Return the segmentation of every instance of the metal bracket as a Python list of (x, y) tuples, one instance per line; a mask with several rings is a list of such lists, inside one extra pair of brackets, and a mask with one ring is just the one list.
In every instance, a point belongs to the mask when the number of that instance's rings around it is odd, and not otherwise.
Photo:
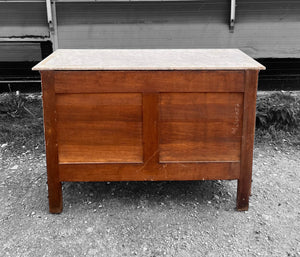
[(58, 37), (57, 24), (56, 11), (56, 7), (55, 0), (46, 0), (47, 17), (48, 23), (49, 28), (50, 36), (53, 46), (53, 50), (59, 49), (58, 48)]
[(236, 0), (231, 0), (231, 4), (230, 19), (229, 29), (232, 34), (234, 32), (235, 20), (236, 3)]
[(49, 29), (51, 33), (52, 32), (54, 31), (53, 20), (52, 12), (51, 7), (51, 0), (46, 0), (47, 17)]

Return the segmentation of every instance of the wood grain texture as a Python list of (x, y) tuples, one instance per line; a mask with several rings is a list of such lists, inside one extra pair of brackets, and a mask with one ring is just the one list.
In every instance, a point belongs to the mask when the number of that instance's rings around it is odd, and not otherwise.
[(86, 71), (82, 72), (78, 71), (55, 71), (55, 89), (56, 93), (88, 93), (111, 92), (196, 92), (244, 92), (244, 71)]
[(59, 144), (64, 145), (100, 145), (115, 146), (117, 145), (122, 146), (141, 145), (141, 139), (142, 129), (141, 122), (106, 121), (101, 122), (95, 121), (64, 121), (66, 122), (60, 121), (57, 125), (58, 131), (57, 135)]
[(197, 122), (206, 123), (212, 121), (228, 121), (233, 122), (236, 118), (240, 119), (242, 113), (243, 93), (171, 93), (162, 93), (161, 96), (160, 107), (161, 115), (160, 120), (163, 122), (169, 121), (174, 122)]
[(90, 122), (99, 121), (137, 121), (141, 122), (142, 116), (141, 105), (142, 107), (142, 99), (141, 94), (133, 93), (128, 94), (124, 93), (108, 93), (104, 94), (57, 94), (56, 105), (58, 122), (72, 121), (86, 121)]
[(224, 163), (220, 162), (198, 163), (166, 164), (161, 165), (149, 164), (145, 166), (144, 164), (60, 164), (59, 167), (60, 180), (63, 181), (148, 181), (155, 181), (178, 180), (184, 181), (187, 180), (215, 180), (219, 179), (230, 180), (239, 178), (240, 170), (240, 162), (230, 162)]
[(159, 157), (160, 163), (173, 162), (201, 162), (210, 161), (240, 161), (240, 138), (232, 139), (223, 139), (223, 142), (220, 138), (214, 139), (216, 140), (210, 139), (203, 140), (200, 142), (189, 142), (166, 144), (161, 144), (160, 147), (161, 151)]
[(160, 104), (161, 113), (160, 122), (161, 122), (160, 129), (160, 162), (191, 161), (240, 161), (240, 148), (241, 140), (243, 93), (161, 93)]
[(62, 200), (62, 191), (61, 184), (59, 180), (58, 161), (57, 139), (56, 120), (55, 98), (54, 85), (54, 77), (53, 72), (41, 72), (42, 82), (43, 101), (44, 123), (45, 140), (46, 148), (47, 175), (48, 189), (49, 209), (51, 213), (60, 213), (63, 207)]
[(184, 141), (191, 142), (196, 142), (201, 141), (205, 138), (209, 138), (212, 139), (216, 138), (220, 138), (220, 140), (226, 141), (226, 138), (234, 138), (242, 136), (242, 126), (240, 126), (240, 123), (235, 123), (232, 121), (221, 121), (223, 120), (215, 121), (211, 121), (207, 122), (204, 118), (202, 123), (201, 121), (198, 122), (177, 122), (162, 122), (160, 132), (160, 144), (179, 143)]
[(246, 89), (244, 95), (244, 105), (243, 130), (243, 134), (241, 148), (242, 157), (241, 160), (241, 172), (240, 177), (238, 181), (237, 198), (237, 209), (241, 211), (248, 210), (249, 206), (249, 198), (251, 190), (252, 169), (253, 155), (254, 136), (255, 130), (255, 120), (256, 102), (258, 71), (245, 71), (245, 87)]
[(143, 96), (143, 160), (145, 165), (153, 163), (158, 163), (159, 147), (159, 138), (158, 140), (159, 133), (159, 93), (144, 93)]
[(112, 71), (56, 72), (42, 72), (48, 175), (50, 212), (61, 212), (61, 181), (129, 181), (198, 180), (238, 179), (237, 210), (247, 210), (251, 185), (257, 77), (258, 71)]
[(61, 144), (58, 149), (59, 157), (59, 164), (68, 163), (86, 163), (84, 162), (93, 163), (142, 163), (142, 150), (143, 150), (141, 145), (134, 146), (134, 145), (127, 146), (115, 145), (100, 145), (102, 144), (94, 145), (78, 145)]
[(57, 94), (56, 108), (57, 110), (57, 123), (58, 131), (57, 135), (59, 159), (59, 163), (71, 163), (90, 162), (103, 163), (107, 162), (140, 163), (143, 161), (142, 132), (142, 98), (141, 94), (135, 93), (106, 93), (104, 94)]
[[(163, 93), (161, 94), (160, 103), (162, 105), (174, 105), (179, 104), (192, 105), (215, 104), (219, 104), (238, 103), (242, 101), (241, 97), (241, 93), (235, 92), (223, 93), (225, 92), (219, 93), (215, 92), (213, 93), (209, 92), (205, 92), (199, 93), (193, 92), (189, 94), (185, 94), (176, 92), (169, 92), (167, 93)], [(186, 100), (189, 99), (189, 101)]]

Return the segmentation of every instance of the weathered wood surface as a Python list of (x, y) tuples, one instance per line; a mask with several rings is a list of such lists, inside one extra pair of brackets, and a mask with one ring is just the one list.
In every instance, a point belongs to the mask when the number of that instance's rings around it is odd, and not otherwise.
[(191, 180), (220, 180), (218, 179), (227, 180), (238, 179), (240, 172), (240, 162), (209, 162), (207, 163), (167, 163), (159, 166), (152, 163), (147, 165), (141, 164), (61, 164), (59, 166), (59, 179), (62, 181), (155, 181), (178, 180), (182, 181)]
[(59, 163), (105, 162), (122, 162), (127, 163), (142, 162), (143, 151), (142, 142), (142, 98), (141, 94), (135, 93), (130, 94), (112, 93), (106, 94), (58, 94), (56, 97), (56, 102), (57, 118)]
[(159, 93), (144, 93), (143, 96), (143, 162), (145, 167), (151, 165), (155, 167), (159, 161), (159, 103)]
[(45, 126), (50, 212), (59, 213), (62, 207), (61, 181), (138, 181), (232, 179), (238, 179), (237, 210), (247, 210), (251, 186), (253, 149), (255, 118), (255, 106), (258, 70), (230, 71), (42, 71)]
[(244, 107), (243, 114), (244, 112), (243, 123), (243, 132), (241, 152), (241, 170), (240, 177), (238, 181), (237, 202), (237, 210), (248, 210), (249, 206), (249, 199), (251, 191), (252, 168), (253, 156), (253, 151), (255, 128), (256, 97), (257, 89), (258, 71), (245, 71), (245, 84), (244, 103)]
[(161, 142), (160, 161), (163, 162), (194, 161), (240, 161), (240, 148), (241, 138), (243, 93), (165, 93), (161, 95), (161, 126), (160, 144)]
[(58, 161), (57, 137), (56, 120), (55, 96), (54, 87), (54, 79), (53, 72), (42, 73), (42, 82), (43, 101), (44, 123), (45, 140), (46, 148), (47, 177), (48, 190), (49, 208), (51, 213), (60, 213), (63, 207), (62, 202), (62, 191), (61, 182), (59, 178)]
[(170, 92), (170, 90), (176, 92), (244, 92), (244, 71), (239, 71), (228, 72), (222, 71), (169, 71), (169, 76), (166, 76), (164, 71), (105, 71), (101, 72), (93, 71), (85, 71), (83, 76), (80, 72), (74, 71), (60, 71), (54, 73), (55, 79), (55, 89), (56, 93), (87, 93), (110, 92)]

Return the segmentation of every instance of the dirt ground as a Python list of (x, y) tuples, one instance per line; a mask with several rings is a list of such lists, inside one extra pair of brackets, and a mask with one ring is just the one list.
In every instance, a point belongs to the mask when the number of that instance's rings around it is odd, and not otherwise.
[(256, 144), (254, 152), (252, 195), (250, 199), (250, 209), (246, 212), (239, 212), (235, 210), (236, 191), (237, 181), (152, 182), (72, 183), (63, 183), (64, 210), (60, 215), (49, 214), (48, 209), (45, 155), (43, 149), (32, 148), (25, 145), (13, 151), (9, 142), (0, 145), (0, 256), (132, 256), (184, 256), (300, 256), (300, 146), (277, 146), (266, 144)]
[(281, 149), (265, 146), (255, 147), (252, 194), (249, 212), (235, 212), (236, 181), (157, 182), (87, 183), (65, 183), (63, 192), (64, 200), (64, 211), (58, 215), (48, 214), (45, 157), (44, 153), (37, 156), (24, 149), (24, 153), (19, 156), (7, 156), (3, 158), (0, 176), (1, 185), (0, 204), (0, 256), (206, 256), (300, 256), (300, 151), (295, 148)]

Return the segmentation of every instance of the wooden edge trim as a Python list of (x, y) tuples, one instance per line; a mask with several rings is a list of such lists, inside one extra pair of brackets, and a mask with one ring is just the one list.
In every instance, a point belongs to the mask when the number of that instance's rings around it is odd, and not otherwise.
[(56, 80), (55, 89), (56, 93), (86, 93), (129, 92), (170, 92), (170, 90), (173, 92), (244, 92), (244, 71), (219, 70), (215, 71), (209, 70), (190, 70), (168, 71), (162, 71), (157, 71), (55, 71), (54, 75)]
[(217, 162), (215, 163), (212, 162), (208, 163), (187, 163), (165, 164), (159, 164), (146, 166), (143, 164), (59, 164), (59, 177), (60, 181), (136, 181), (156, 181), (177, 180), (181, 181), (188, 180), (231, 180), (239, 178), (240, 170), (240, 162)]
[(56, 109), (55, 102), (54, 79), (54, 75), (52, 71), (45, 71), (41, 73), (42, 81), (43, 107), (44, 123), (44, 127), (46, 150), (47, 174), (48, 191), (49, 205), (49, 209), (51, 213), (60, 213), (62, 210), (62, 191), (61, 184), (59, 180), (58, 161), (57, 131), (56, 126)]
[(241, 148), (241, 160), (240, 177), (238, 181), (237, 198), (237, 209), (241, 211), (248, 210), (249, 202), (249, 198), (251, 190), (252, 171), (253, 155), (254, 136), (255, 130), (255, 123), (256, 101), (257, 90), (258, 74), (259, 70), (250, 70), (245, 72), (245, 88), (244, 99), (243, 122), (243, 128)]

